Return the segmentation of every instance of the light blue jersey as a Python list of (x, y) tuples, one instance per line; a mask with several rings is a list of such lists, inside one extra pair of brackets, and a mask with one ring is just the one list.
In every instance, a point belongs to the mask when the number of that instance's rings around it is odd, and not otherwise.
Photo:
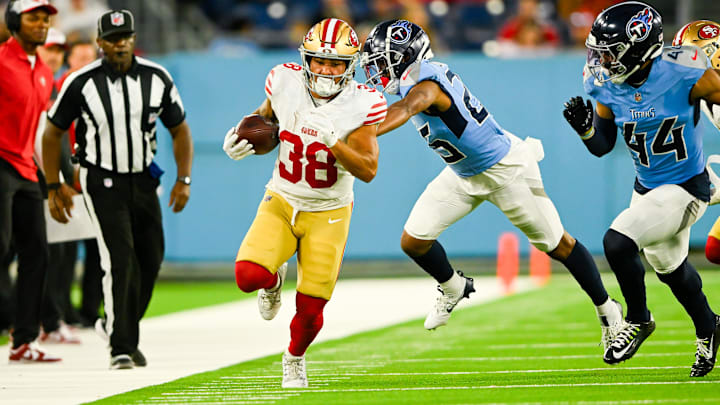
[(666, 184), (680, 184), (703, 172), (705, 164), (701, 131), (696, 131), (697, 115), (696, 107), (689, 103), (689, 95), (692, 88), (710, 65), (704, 53), (697, 47), (665, 47), (662, 56), (654, 60), (647, 81), (637, 89), (625, 83), (619, 85), (609, 82), (597, 84), (592, 75), (585, 71), (584, 84), (586, 92), (602, 104), (610, 108), (615, 116), (615, 123), (619, 129), (634, 161), (638, 182), (644, 187), (651, 189)]
[(405, 97), (413, 86), (422, 81), (429, 80), (435, 82), (451, 98), (452, 106), (446, 111), (433, 113), (423, 112), (412, 117), (413, 123), (431, 148), (436, 151), (456, 174), (462, 177), (474, 176), (493, 166), (507, 154), (510, 148), (510, 140), (503, 130), (480, 102), (473, 96), (460, 79), (444, 64), (423, 60), (418, 68), (414, 69), (400, 81), (400, 96)]

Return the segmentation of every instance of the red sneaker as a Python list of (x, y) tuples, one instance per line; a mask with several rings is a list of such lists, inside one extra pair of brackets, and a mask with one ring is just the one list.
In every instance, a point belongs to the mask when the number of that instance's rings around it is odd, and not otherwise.
[(43, 363), (60, 361), (61, 359), (53, 356), (43, 351), (36, 342), (23, 344), (16, 349), (10, 348), (9, 361), (11, 364), (16, 363)]

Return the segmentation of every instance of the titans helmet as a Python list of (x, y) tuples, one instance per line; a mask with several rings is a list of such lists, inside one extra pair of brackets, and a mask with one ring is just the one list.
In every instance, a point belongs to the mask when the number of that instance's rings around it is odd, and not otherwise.
[(598, 15), (593, 24), (585, 44), (588, 49), (587, 66), (597, 81), (602, 82), (612, 81), (617, 84), (621, 84), (647, 61), (661, 55), (663, 44), (662, 18), (660, 14), (652, 7), (644, 3), (635, 1), (630, 1), (617, 4), (604, 10)]
[(421, 27), (406, 20), (389, 20), (380, 23), (373, 28), (364, 43), (360, 62), (367, 78), (367, 84), (374, 86), (382, 85), (384, 91), (391, 94), (397, 94), (399, 90), (400, 79), (407, 70), (418, 64), (424, 59), (429, 59), (433, 57), (428, 36)]

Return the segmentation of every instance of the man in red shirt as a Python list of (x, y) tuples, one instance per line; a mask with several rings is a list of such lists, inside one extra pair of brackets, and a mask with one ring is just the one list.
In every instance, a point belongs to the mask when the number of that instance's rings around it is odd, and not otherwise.
[(50, 15), (58, 12), (47, 0), (11, 0), (6, 7), (5, 20), (12, 37), (0, 46), (0, 259), (8, 255), (10, 240), (14, 240), (18, 257), (17, 296), (12, 347), (9, 356), (10, 362), (52, 362), (61, 360), (42, 351), (35, 341), (39, 333), (40, 310), (46, 273), (48, 251), (42, 195), (37, 176), (37, 167), (32, 157), (38, 123), (41, 113), (47, 106), (53, 86), (53, 75), (50, 69), (36, 54), (36, 48), (44, 44), (50, 24)]
[(517, 13), (502, 26), (498, 33), (498, 40), (507, 43), (514, 43), (525, 48), (548, 47), (555, 47), (560, 45), (560, 37), (556, 29), (551, 25), (541, 21), (538, 14), (538, 0), (519, 0)]

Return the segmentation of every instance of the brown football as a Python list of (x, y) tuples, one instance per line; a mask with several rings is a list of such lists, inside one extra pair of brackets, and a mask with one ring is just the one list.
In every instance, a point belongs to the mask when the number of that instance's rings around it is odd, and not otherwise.
[(273, 150), (279, 143), (278, 134), (279, 127), (274, 123), (257, 114), (245, 116), (236, 127), (235, 132), (238, 136), (238, 142), (243, 139), (247, 139), (248, 142), (254, 146), (255, 154), (260, 155), (266, 154)]

